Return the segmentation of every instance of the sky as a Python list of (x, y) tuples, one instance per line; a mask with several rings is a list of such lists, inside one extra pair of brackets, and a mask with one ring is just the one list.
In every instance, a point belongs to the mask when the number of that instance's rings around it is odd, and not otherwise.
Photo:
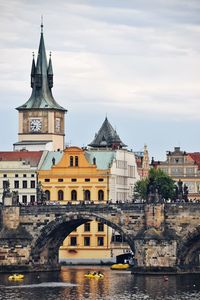
[(37, 55), (40, 36), (41, 15), (43, 15), (45, 45), (48, 55), (51, 50), (54, 75), (54, 86), (52, 91), (56, 101), (68, 110), (66, 117), (66, 145), (85, 146), (91, 142), (101, 126), (106, 116), (119, 135), (122, 141), (133, 151), (142, 151), (145, 143), (147, 144), (150, 158), (165, 160), (167, 152), (178, 146), (183, 150), (189, 152), (200, 152), (199, 128), (200, 124), (200, 0), (62, 0), (53, 1), (49, 0), (0, 0), (0, 151), (12, 151), (12, 144), (18, 141), (18, 113), (15, 108), (25, 103), (31, 95), (30, 74), (33, 50)]

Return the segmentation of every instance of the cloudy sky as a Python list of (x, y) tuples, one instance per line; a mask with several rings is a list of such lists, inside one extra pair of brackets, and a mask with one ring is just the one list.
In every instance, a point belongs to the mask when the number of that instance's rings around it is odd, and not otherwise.
[(91, 142), (106, 116), (117, 131), (123, 142), (136, 152), (142, 150), (144, 144), (148, 144), (149, 154), (157, 159), (164, 160), (166, 151), (172, 150), (174, 146), (179, 146), (186, 151), (200, 151), (199, 129), (200, 125), (200, 0), (194, 0), (54, 0), (8, 0), (0, 0), (0, 144), (0, 150), (12, 150), (12, 144), (17, 141), (18, 123), (18, 115), (15, 107), (24, 104), (31, 94), (30, 81), (30, 70), (33, 50), (37, 53), (39, 43), (41, 15), (44, 19), (44, 34), (47, 53), (52, 50), (52, 57), (54, 73), (54, 83), (53, 94), (57, 102), (68, 110), (66, 117), (66, 143), (71, 145), (84, 146)]

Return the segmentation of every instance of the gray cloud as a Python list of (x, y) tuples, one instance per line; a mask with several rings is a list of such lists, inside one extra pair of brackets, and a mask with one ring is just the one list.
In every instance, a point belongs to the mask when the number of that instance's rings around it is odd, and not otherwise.
[[(157, 149), (151, 149), (160, 155), (166, 145), (157, 143), (154, 139), (158, 124), (154, 125), (153, 120), (157, 119), (161, 125), (170, 120), (172, 129), (178, 122), (182, 123), (182, 131), (179, 138), (185, 140), (184, 133), (191, 125), (194, 120), (199, 120), (200, 100), (199, 74), (200, 66), (200, 2), (196, 0), (137, 0), (133, 1), (123, 0), (86, 0), (50, 1), (0, 0), (0, 69), (0, 95), (1, 111), (13, 111), (15, 107), (25, 102), (30, 94), (30, 73), (32, 50), (37, 52), (40, 30), (40, 15), (44, 14), (44, 23), (45, 41), (47, 52), (52, 51), (53, 66), (55, 75), (54, 95), (58, 102), (69, 109), (67, 120), (67, 139), (86, 144), (90, 141), (101, 123), (106, 113), (111, 116), (118, 128), (123, 127), (124, 115), (129, 122), (126, 131), (121, 132), (126, 136), (122, 139), (131, 146), (139, 148), (146, 142), (157, 144)], [(134, 141), (132, 141), (132, 134), (136, 119), (138, 123), (151, 122), (151, 129), (152, 139), (149, 139), (149, 134), (143, 125), (139, 134), (134, 133)], [(8, 148), (10, 141), (15, 142), (15, 137), (8, 137), (5, 141), (3, 146)], [(79, 127), (74, 120), (84, 121), (85, 126), (80, 133)], [(168, 137), (169, 145), (174, 139), (173, 130)], [(195, 147), (200, 146), (191, 139), (189, 143), (194, 145), (194, 151), (199, 151)], [(91, 121), (93, 125), (88, 138), (89, 130), (86, 126), (91, 126)], [(162, 134), (155, 139), (162, 139)], [(0, 140), (3, 133), (0, 132)]]

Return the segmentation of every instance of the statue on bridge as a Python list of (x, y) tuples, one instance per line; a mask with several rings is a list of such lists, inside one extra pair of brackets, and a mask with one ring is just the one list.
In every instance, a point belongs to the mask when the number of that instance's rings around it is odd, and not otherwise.
[(148, 184), (147, 185), (147, 202), (148, 204), (153, 203), (153, 204), (157, 203), (161, 203), (161, 196), (159, 192), (159, 186), (156, 185), (154, 178), (150, 177), (149, 180)]
[(36, 191), (37, 195), (37, 205), (42, 205), (46, 204), (47, 197), (45, 192), (43, 191), (41, 182), (38, 182)]
[(176, 201), (182, 201), (189, 202), (188, 197), (188, 188), (186, 184), (183, 185), (183, 182), (179, 179), (178, 183), (177, 184), (175, 194), (176, 192)]

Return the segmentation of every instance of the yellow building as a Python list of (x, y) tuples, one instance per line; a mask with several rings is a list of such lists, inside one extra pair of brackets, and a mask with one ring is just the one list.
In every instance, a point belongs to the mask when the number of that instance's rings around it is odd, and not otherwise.
[[(93, 158), (93, 164), (89, 163), (83, 149), (76, 147), (70, 147), (62, 151), (52, 152), (48, 152), (45, 160), (41, 168), (38, 172), (38, 180), (40, 181), (49, 201), (61, 204), (76, 204), (82, 202), (106, 203), (108, 197), (109, 187), (108, 183), (109, 169), (105, 169), (101, 170), (97, 169), (96, 162)], [(110, 243), (112, 234), (112, 230), (105, 225), (94, 221), (92, 221), (79, 227), (66, 238), (60, 250), (60, 260), (77, 259), (81, 260), (86, 259), (92, 259), (109, 258), (111, 253), (110, 248)]]

